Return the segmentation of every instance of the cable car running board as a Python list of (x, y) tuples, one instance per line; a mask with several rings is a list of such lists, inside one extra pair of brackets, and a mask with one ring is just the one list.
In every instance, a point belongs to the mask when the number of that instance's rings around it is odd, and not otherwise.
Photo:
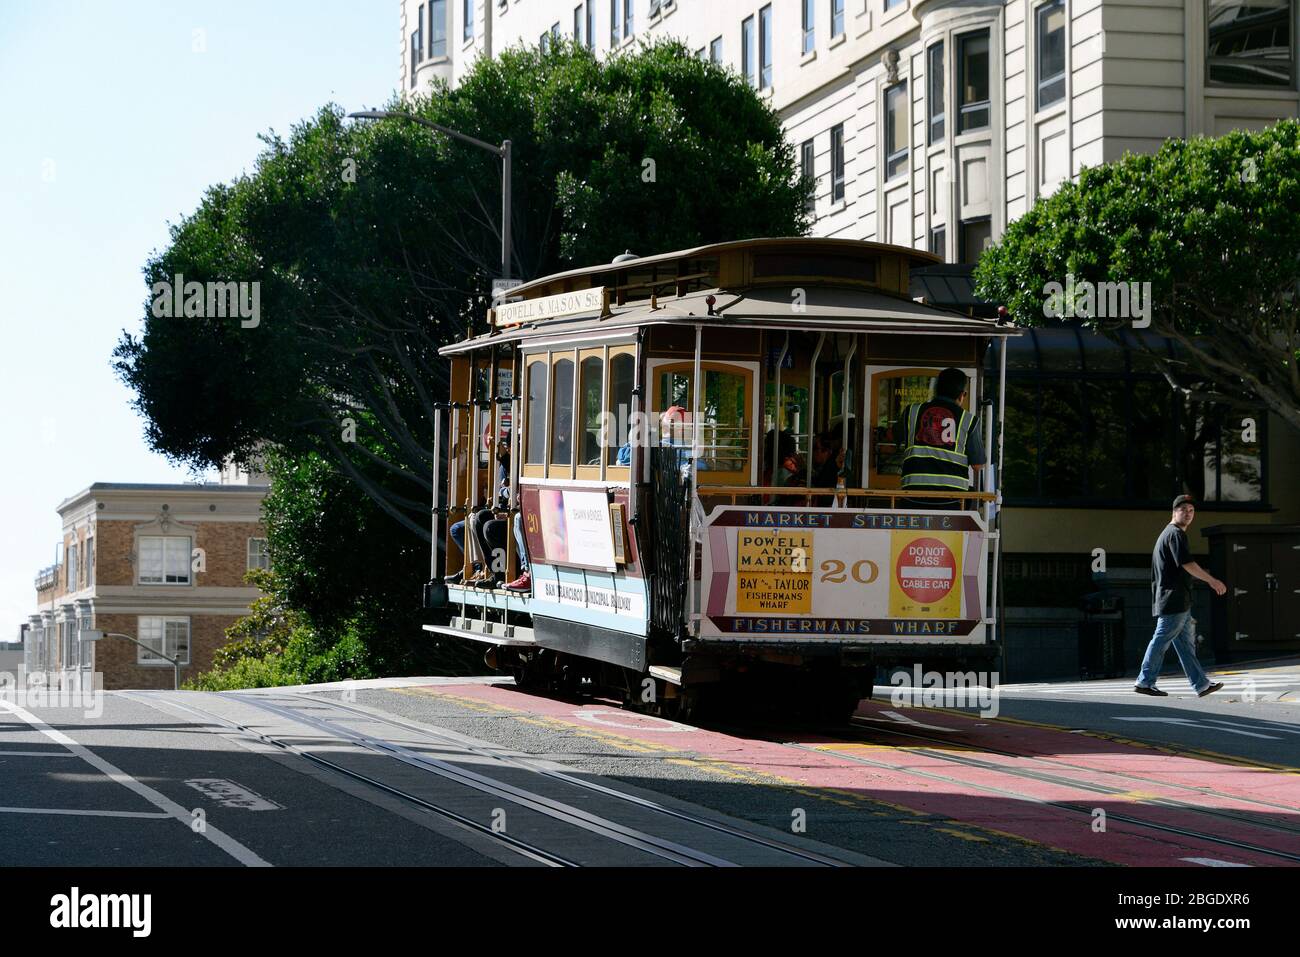
[(464, 638), (499, 646), (526, 647), (536, 646), (532, 628), (516, 626), (506, 626), (498, 622), (484, 622), (479, 619), (471, 619), (453, 618), (448, 626), (443, 626), (424, 624), (423, 630), (430, 632)]

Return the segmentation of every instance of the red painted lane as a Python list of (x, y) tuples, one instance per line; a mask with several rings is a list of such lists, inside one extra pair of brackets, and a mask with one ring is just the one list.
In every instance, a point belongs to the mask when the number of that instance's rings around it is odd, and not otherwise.
[[(1022, 757), (1044, 759), (1036, 769), (1079, 776), (1081, 767), (1103, 775), (1113, 772), (1164, 781), (1170, 784), (1218, 792), (1222, 797), (1204, 796), (1197, 801), (1220, 807), (1285, 814), (1282, 810), (1271, 811), (1242, 801), (1255, 800), (1292, 809), (1291, 825), (1300, 826), (1300, 774), (1296, 772), (1159, 750), (1152, 747), (1054, 728), (986, 719), (971, 715), (927, 709), (894, 708), (883, 702), (863, 701), (858, 710), (859, 717), (871, 718), (882, 728), (905, 732), (913, 729), (886, 714), (891, 711), (932, 726), (950, 729), (952, 742), (981, 750), (992, 749), (1012, 752)], [(1151, 784), (1112, 777), (1097, 782), (1146, 792), (1155, 790)], [(1189, 792), (1180, 788), (1157, 791), (1163, 796), (1188, 799)], [(1014, 763), (1015, 759), (984, 753), (980, 760)], [(1060, 769), (1053, 762), (1068, 763), (1072, 768)], [(919, 729), (918, 734), (931, 735), (930, 729)], [(912, 741), (919, 747), (926, 742)]]
[[(986, 769), (968, 768), (905, 750), (799, 735), (799, 744), (839, 747), (844, 751), (791, 749), (786, 743), (730, 735), (624, 711), (607, 702), (578, 703), (525, 694), (510, 687), (469, 685), (425, 689), (546, 717), (585, 730), (598, 731), (667, 750), (677, 750), (777, 778), (790, 785), (850, 792), (864, 799), (954, 820), (1113, 863), (1146, 866), (1190, 866), (1183, 858), (1199, 857), (1236, 863), (1273, 866), (1287, 863), (1275, 857), (1113, 820), (1113, 813), (1178, 825), (1266, 847), (1279, 847), (1278, 833), (1175, 809), (1155, 808), (1061, 784), (1033, 781)], [(1054, 730), (984, 723), (993, 726), (999, 747), (1016, 751), (1020, 732), (1030, 733), (1036, 753), (1067, 755), (1073, 764), (1082, 752), (1091, 762), (1140, 756), (1142, 760), (1122, 765), (1159, 778), (1176, 765), (1185, 781), (1205, 780), (1217, 788), (1224, 769), (1257, 775), (1286, 774), (1225, 766), (1204, 760), (1175, 756)], [(958, 727), (962, 716), (912, 710), (928, 724)], [(1067, 801), (1089, 813), (1078, 812), (991, 792), (988, 788), (1043, 800)], [(1092, 831), (1092, 808), (1105, 808), (1109, 819), (1104, 834)], [(978, 747), (983, 727), (953, 737)], [(866, 701), (860, 714), (889, 709)], [(920, 776), (917, 771), (944, 776), (944, 781)], [(881, 766), (867, 766), (852, 757), (862, 758)], [(980, 752), (981, 761), (994, 757)]]

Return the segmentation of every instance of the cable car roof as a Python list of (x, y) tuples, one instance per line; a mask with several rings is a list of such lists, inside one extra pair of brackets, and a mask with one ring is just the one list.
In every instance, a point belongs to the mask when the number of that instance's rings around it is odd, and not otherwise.
[(924, 335), (1003, 336), (1020, 334), (1017, 327), (938, 308), (910, 298), (910, 267), (941, 262), (938, 257), (909, 248), (843, 239), (780, 238), (734, 241), (588, 267), (536, 279), (510, 291), (526, 305), (505, 305), (489, 311), (494, 327), (485, 334), (442, 348), (443, 355), (537, 338), (601, 335), (652, 325), (703, 325), (718, 327)]

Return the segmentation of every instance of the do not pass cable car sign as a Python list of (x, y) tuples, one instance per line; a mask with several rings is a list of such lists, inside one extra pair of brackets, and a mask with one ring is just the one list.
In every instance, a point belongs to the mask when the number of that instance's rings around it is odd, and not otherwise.
[(900, 511), (730, 507), (716, 508), (708, 517), (702, 584), (701, 637), (741, 639), (845, 638), (868, 641), (921, 639), (973, 643), (983, 641), (986, 570), (985, 528), (979, 515), (948, 511)]

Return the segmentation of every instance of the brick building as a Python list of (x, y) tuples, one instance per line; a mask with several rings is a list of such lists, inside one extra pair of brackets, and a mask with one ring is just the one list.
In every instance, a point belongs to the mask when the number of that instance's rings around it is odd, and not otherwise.
[[(96, 483), (59, 504), (62, 534), (56, 564), (41, 570), (36, 579), (36, 609), (25, 628), (24, 665), (28, 673), (44, 672), (52, 684), (68, 684), (74, 672), (102, 673), (104, 689), (172, 687), (173, 665), (156, 654), (108, 633), (124, 634), (181, 661), (181, 681), (210, 668), (214, 653), (225, 641), (225, 630), (246, 613), (259, 591), (244, 582), (248, 569), (268, 566), (265, 532), (261, 523), (261, 503), (268, 489), (262, 476), (223, 472), (221, 484), (144, 484)], [(80, 633), (91, 628), (106, 634), (99, 642), (80, 642)]]

